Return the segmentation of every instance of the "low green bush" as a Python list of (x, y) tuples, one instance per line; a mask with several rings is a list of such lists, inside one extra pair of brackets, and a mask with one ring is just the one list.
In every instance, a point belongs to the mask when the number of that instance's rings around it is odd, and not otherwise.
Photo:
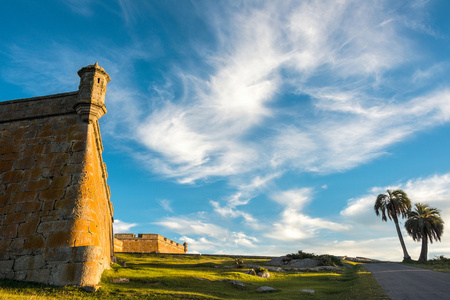
[(303, 259), (308, 258), (318, 260), (320, 266), (342, 266), (342, 262), (341, 261), (338, 257), (331, 255), (326, 254), (322, 255), (316, 255), (312, 253), (303, 252), (302, 250), (299, 250), (298, 253), (288, 254), (286, 256), (291, 259)]

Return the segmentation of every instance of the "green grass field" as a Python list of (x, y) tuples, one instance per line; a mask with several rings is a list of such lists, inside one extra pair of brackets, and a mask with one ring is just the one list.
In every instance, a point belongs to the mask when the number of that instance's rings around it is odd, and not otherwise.
[[(31, 299), (35, 300), (46, 299), (389, 299), (369, 272), (362, 266), (358, 264), (354, 264), (340, 273), (328, 273), (270, 272), (270, 278), (265, 279), (242, 273), (245, 269), (230, 268), (234, 265), (234, 259), (225, 257), (195, 256), (165, 255), (117, 254), (120, 263), (126, 262), (126, 266), (115, 264), (112, 269), (104, 272), (101, 283), (101, 287), (97, 292), (89, 293), (73, 287), (53, 287), (7, 280), (0, 280), (0, 299)], [(259, 265), (263, 266), (268, 260), (244, 259), (246, 264)], [(278, 291), (261, 293), (256, 291), (259, 286), (271, 286)], [(112, 278), (128, 278), (130, 283), (111, 283)], [(246, 286), (235, 285), (227, 281), (219, 280), (241, 280)], [(314, 293), (301, 292), (302, 289), (314, 290)]]
[(414, 261), (406, 262), (401, 263), (407, 265), (411, 266), (443, 272), (450, 273), (450, 259), (446, 258), (442, 256), (442, 257), (437, 258), (429, 260), (425, 262)]

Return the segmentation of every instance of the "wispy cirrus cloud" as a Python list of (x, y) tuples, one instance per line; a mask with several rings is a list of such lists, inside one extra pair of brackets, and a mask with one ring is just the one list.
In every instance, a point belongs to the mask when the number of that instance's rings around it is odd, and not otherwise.
[[(216, 176), (233, 176), (253, 172), (261, 174), (293, 168), (299, 171), (327, 173), (349, 169), (372, 160), (386, 153), (391, 146), (428, 127), (448, 121), (448, 91), (437, 90), (416, 98), (405, 97), (398, 90), (399, 100), (377, 91), (380, 86), (387, 85), (392, 88), (384, 74), (388, 70), (394, 70), (414, 57), (411, 45), (398, 31), (405, 25), (395, 10), (352, 1), (305, 1), (300, 4), (296, 2), (244, 4), (238, 10), (232, 6), (223, 8), (220, 15), (213, 9), (207, 10), (210, 16), (217, 14), (217, 19), (211, 18), (209, 24), (219, 38), (220, 49), (206, 58), (212, 72), (203, 79), (185, 72), (179, 76), (184, 77), (188, 101), (175, 102), (170, 101), (152, 113), (139, 127), (137, 139), (157, 154), (151, 161), (152, 166), (161, 173), (185, 183)], [(299, 96), (298, 102), (283, 109), (277, 106), (285, 92)]]
[(114, 232), (117, 233), (129, 232), (131, 228), (135, 227), (139, 224), (135, 223), (129, 223), (116, 219), (113, 224)]
[(323, 218), (314, 218), (307, 215), (304, 211), (306, 204), (312, 200), (312, 196), (313, 190), (309, 188), (304, 188), (300, 189), (293, 189), (277, 193), (272, 196), (272, 199), (283, 206), (285, 206), (280, 216), (280, 220), (272, 224), (272, 226), (264, 236), (274, 239), (285, 241), (299, 241), (314, 237), (319, 231), (324, 229), (334, 231), (344, 231), (350, 228), (348, 225), (329, 221)]
[(255, 237), (249, 236), (243, 232), (228, 231), (229, 230), (209, 222), (205, 222), (194, 218), (182, 217), (168, 217), (162, 219), (154, 224), (177, 232), (183, 236), (179, 239), (186, 242), (190, 245), (188, 248), (190, 252), (197, 253), (237, 253), (241, 247), (248, 248), (255, 248), (259, 240)]
[(165, 199), (159, 199), (161, 200), (157, 200), (158, 204), (165, 210), (172, 213), (174, 212), (172, 206), (171, 207), (172, 201)]

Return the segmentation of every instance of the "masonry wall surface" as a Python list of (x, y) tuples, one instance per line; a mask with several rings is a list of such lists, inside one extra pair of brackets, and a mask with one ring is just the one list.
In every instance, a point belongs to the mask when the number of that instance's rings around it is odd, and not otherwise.
[[(94, 285), (99, 282), (102, 271), (110, 266), (112, 251), (112, 206), (109, 199), (109, 188), (106, 183), (107, 173), (101, 156), (102, 146), (97, 118), (83, 118), (76, 108), (82, 100), (84, 107), (90, 107), (88, 99), (80, 99), (79, 91), (63, 94), (9, 101), (0, 103), (0, 277), (58, 285)], [(95, 74), (100, 67), (91, 65), (86, 68), (89, 75)]]
[(187, 253), (187, 244), (183, 245), (177, 243), (160, 235), (156, 234), (139, 234), (137, 238), (135, 234), (129, 233), (122, 234), (115, 234), (114, 239), (118, 241), (115, 244), (115, 252), (136, 253)]

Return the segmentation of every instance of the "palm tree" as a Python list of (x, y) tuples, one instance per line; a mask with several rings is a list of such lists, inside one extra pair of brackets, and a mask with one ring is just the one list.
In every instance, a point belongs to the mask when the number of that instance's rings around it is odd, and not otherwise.
[(408, 213), (408, 219), (405, 224), (405, 227), (409, 235), (416, 241), (422, 240), (422, 247), (421, 252), (419, 257), (419, 261), (426, 261), (428, 253), (428, 239), (432, 244), (433, 240), (440, 241), (443, 233), (444, 226), (444, 222), (440, 216), (440, 212), (438, 209), (430, 207), (426, 204), (417, 203), (415, 206), (415, 210)]
[(407, 216), (407, 212), (411, 209), (411, 202), (407, 195), (404, 191), (400, 190), (390, 191), (392, 190), (387, 190), (387, 194), (378, 194), (374, 207), (375, 212), (378, 217), (381, 213), (382, 220), (387, 222), (387, 218), (394, 221), (399, 239), (402, 247), (404, 256), (404, 260), (410, 260), (411, 258), (408, 253), (404, 242), (400, 228), (398, 222), (398, 216), (404, 218)]

